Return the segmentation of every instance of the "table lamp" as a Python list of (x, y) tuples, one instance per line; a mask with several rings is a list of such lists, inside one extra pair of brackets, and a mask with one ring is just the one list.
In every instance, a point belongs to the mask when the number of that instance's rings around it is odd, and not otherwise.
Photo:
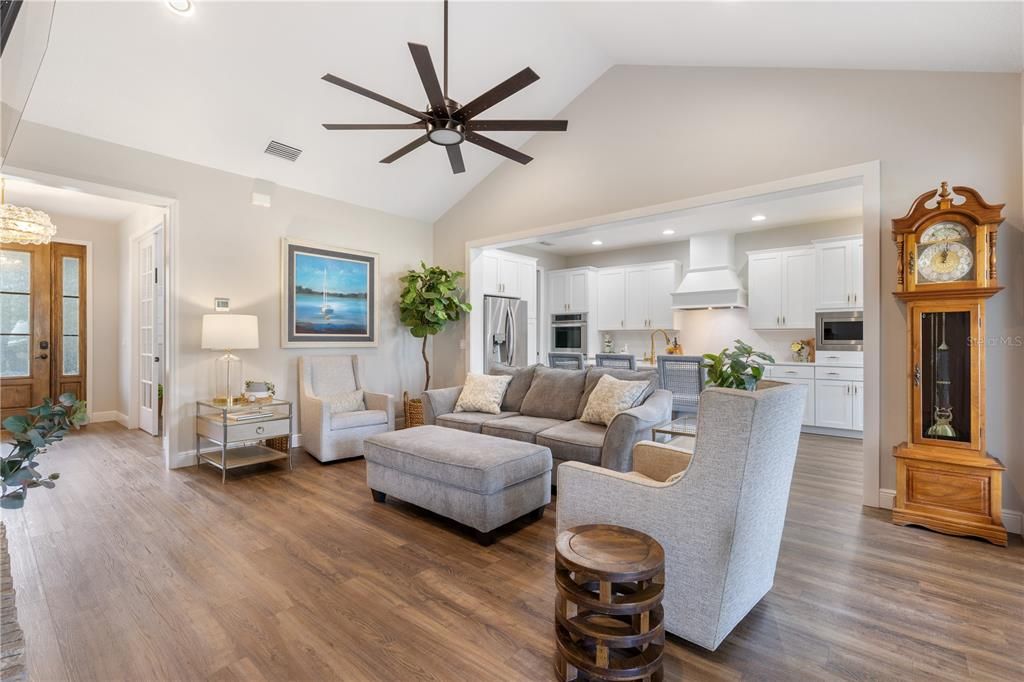
[(215, 362), (215, 379), (216, 383), (215, 402), (232, 406), (241, 392), (242, 363), (240, 358), (233, 354), (233, 350), (259, 349), (258, 318), (254, 315), (244, 315), (219, 313), (203, 315), (201, 348), (209, 350), (216, 350), (225, 352)]

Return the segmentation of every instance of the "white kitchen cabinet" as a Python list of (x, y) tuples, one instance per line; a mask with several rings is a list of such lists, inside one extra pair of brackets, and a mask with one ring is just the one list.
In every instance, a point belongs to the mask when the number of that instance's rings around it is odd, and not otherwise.
[(549, 273), (548, 281), (550, 294), (549, 299), (551, 314), (574, 313), (588, 313), (591, 307), (590, 296), (592, 291), (596, 294), (596, 283), (591, 281), (596, 278), (596, 269), (587, 267), (574, 269), (553, 271)]
[(537, 319), (539, 305), (536, 292), (537, 286), (537, 269), (536, 262), (531, 260), (523, 260), (518, 263), (517, 283), (518, 285), (518, 296), (522, 299), (528, 302), (528, 319), (533, 320)]
[(852, 414), (852, 429), (858, 431), (863, 431), (864, 425), (864, 395), (862, 382), (851, 382), (853, 393)]
[(583, 271), (573, 271), (569, 273), (568, 288), (569, 295), (568, 304), (568, 312), (588, 312), (589, 291), (591, 284), (590, 280), (594, 276), (592, 271), (585, 270)]
[(815, 300), (814, 293), (816, 262), (814, 248), (805, 248), (748, 253), (748, 318), (751, 329), (813, 329), (815, 325)]
[(500, 295), (499, 255), (495, 252), (485, 252), (481, 255), (483, 278), (483, 290), (485, 295)]
[(863, 238), (848, 238), (815, 242), (817, 275), (816, 310), (850, 310), (863, 308)]
[(536, 259), (518, 254), (496, 250), (488, 250), (481, 255), (484, 277), (483, 287), (485, 295), (492, 295), (521, 298), (535, 305)]
[(853, 428), (853, 404), (851, 382), (838, 380), (830, 380), (816, 379), (815, 396), (815, 426), (848, 430)]
[(621, 268), (606, 268), (598, 271), (597, 279), (598, 285), (598, 330), (603, 331), (621, 329), (625, 328), (625, 313), (626, 309), (625, 294), (625, 270)]
[(766, 365), (765, 370), (765, 378), (776, 381), (803, 385), (807, 387), (807, 393), (804, 416), (802, 420), (802, 426), (815, 426), (815, 368), (811, 365), (806, 365)]
[(626, 268), (625, 275), (625, 328), (630, 329), (642, 329), (648, 327), (648, 306), (650, 271), (645, 265)]
[(649, 269), (648, 290), (648, 320), (650, 328), (675, 329), (674, 312), (672, 306), (672, 295), (679, 283), (680, 275), (680, 267), (678, 263), (672, 262), (652, 264)]

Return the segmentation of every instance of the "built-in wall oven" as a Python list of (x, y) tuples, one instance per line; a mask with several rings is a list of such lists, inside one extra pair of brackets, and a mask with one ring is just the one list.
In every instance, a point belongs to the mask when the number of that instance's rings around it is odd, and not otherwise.
[(585, 312), (575, 314), (553, 314), (551, 320), (552, 338), (551, 351), (556, 352), (575, 352), (587, 354), (587, 316)]
[(816, 349), (827, 351), (863, 351), (863, 311), (834, 311), (832, 312), (817, 312), (816, 317)]

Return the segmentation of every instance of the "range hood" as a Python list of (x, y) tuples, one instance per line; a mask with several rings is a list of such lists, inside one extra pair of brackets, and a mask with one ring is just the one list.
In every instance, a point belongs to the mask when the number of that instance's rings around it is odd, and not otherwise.
[(734, 239), (732, 234), (710, 233), (701, 235), (695, 235), (690, 238), (689, 251), (690, 266), (680, 285), (672, 295), (674, 309), (747, 308), (747, 294), (734, 268)]

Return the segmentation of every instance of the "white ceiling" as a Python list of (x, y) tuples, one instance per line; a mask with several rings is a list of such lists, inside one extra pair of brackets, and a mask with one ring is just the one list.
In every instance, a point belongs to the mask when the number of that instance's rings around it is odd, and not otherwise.
[(115, 224), (125, 219), (140, 208), (141, 204), (85, 193), (74, 189), (54, 187), (16, 178), (5, 177), (5, 202), (17, 206), (26, 207), (52, 214), (77, 217)]
[[(858, 185), (821, 190), (801, 190), (684, 210), (649, 218), (624, 221), (591, 227), (563, 237), (541, 239), (544, 243), (520, 244), (535, 250), (562, 256), (572, 256), (630, 248), (653, 244), (683, 241), (696, 234), (721, 231), (733, 233), (745, 232), (862, 216), (862, 188)], [(752, 216), (764, 215), (766, 219), (758, 222), (752, 221)], [(671, 235), (662, 234), (667, 228), (675, 232)], [(594, 240), (602, 241), (600, 245), (593, 245)]]
[[(467, 173), (451, 175), (444, 151), (428, 144), (389, 166), (377, 161), (413, 138), (411, 131), (331, 132), (321, 129), (322, 122), (407, 122), (405, 115), (319, 80), (328, 71), (415, 107), (426, 103), (405, 42), (428, 43), (437, 64), (441, 57), (441, 2), (217, 2), (197, 0), (191, 16), (176, 16), (161, 2), (74, 2), (58, 0), (49, 48), (25, 113), (26, 119), (129, 146), (428, 221), (436, 220), (503, 160), (472, 145), (464, 145)], [(1020, 3), (981, 3), (521, 2), (453, 2), (450, 11), (450, 91), (463, 103), (529, 65), (542, 79), (488, 112), (496, 118), (552, 118), (613, 64), (1013, 71), (1022, 70), (1022, 15)], [(305, 150), (294, 164), (263, 154), (264, 146), (273, 138)], [(523, 144), (528, 134), (494, 133), (495, 138), (514, 147)]]

